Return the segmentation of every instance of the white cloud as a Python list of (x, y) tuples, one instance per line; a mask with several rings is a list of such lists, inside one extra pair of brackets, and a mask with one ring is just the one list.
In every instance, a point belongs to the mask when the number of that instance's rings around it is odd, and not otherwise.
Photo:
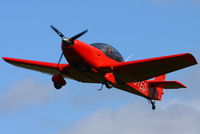
[(51, 96), (52, 95), (50, 89), (52, 89), (48, 86), (44, 84), (41, 84), (32, 79), (25, 79), (27, 80), (23, 80), (19, 81), (11, 87), (7, 89), (4, 93), (0, 95), (0, 112), (5, 112), (26, 106), (37, 103), (42, 103), (48, 100)]
[(151, 134), (156, 134), (160, 133), (165, 134), (175, 134), (179, 133), (184, 134), (198, 134), (200, 131), (199, 125), (200, 121), (200, 111), (196, 108), (186, 104), (179, 102), (175, 101), (167, 105), (161, 106), (158, 110), (154, 111), (148, 108), (144, 107), (144, 105), (139, 105), (138, 103), (134, 103), (115, 111), (109, 110), (101, 110), (96, 112), (85, 120), (81, 121), (70, 130), (59, 132), (59, 134), (116, 134), (131, 134), (135, 133), (144, 134), (148, 133)]

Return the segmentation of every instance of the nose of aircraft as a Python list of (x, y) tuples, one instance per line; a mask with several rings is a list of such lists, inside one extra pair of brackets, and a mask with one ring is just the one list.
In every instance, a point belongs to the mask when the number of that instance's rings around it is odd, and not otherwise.
[[(50, 26), (53, 30), (54, 31), (62, 38), (62, 48), (63, 46), (66, 47), (70, 46), (74, 44), (74, 40), (78, 39), (78, 38), (87, 32), (89, 31), (87, 29), (80, 33), (70, 38), (66, 38), (61, 32), (52, 25)], [(58, 62), (58, 66), (59, 65), (61, 60), (63, 56), (63, 52), (62, 52)]]
[(67, 47), (68, 47), (74, 44), (74, 41), (70, 39), (66, 38), (63, 38), (62, 41), (62, 46)]

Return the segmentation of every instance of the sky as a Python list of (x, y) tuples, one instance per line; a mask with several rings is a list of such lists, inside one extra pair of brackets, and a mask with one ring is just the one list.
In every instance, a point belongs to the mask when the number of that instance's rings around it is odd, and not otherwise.
[[(129, 60), (135, 60), (188, 52), (193, 54), (199, 62), (200, 56), (200, 0), (83, 0), (59, 0), (55, 1), (51, 0), (28, 0), (0, 0), (0, 39), (1, 43), (0, 56), (26, 59), (56, 63), (61, 53), (60, 38), (50, 28), (51, 23), (66, 35), (65, 36), (70, 37), (86, 29), (90, 31), (79, 39), (89, 44), (97, 42), (102, 42), (110, 44), (120, 51), (125, 59), (131, 54), (134, 56)], [(186, 134), (198, 134), (200, 130), (199, 126), (200, 122), (200, 100), (199, 96), (200, 92), (199, 86), (200, 72), (199, 65), (198, 65), (166, 75), (168, 80), (177, 80), (185, 84), (189, 88), (178, 90), (166, 90), (162, 101), (156, 103), (157, 107), (155, 111), (151, 111), (151, 105), (143, 98), (114, 88), (109, 90), (97, 91), (100, 86), (99, 84), (91, 84), (81, 83), (71, 80), (67, 80), (67, 85), (60, 90), (55, 90), (51, 81), (51, 76), (37, 72), (14, 67), (6, 63), (1, 58), (0, 63), (1, 70), (0, 73), (1, 77), (0, 98), (0, 133), (13, 134), (11, 133), (30, 134), (102, 134), (130, 134), (135, 133), (144, 134), (148, 133), (153, 134), (167, 133), (175, 134), (179, 133)], [(61, 63), (67, 63), (64, 58)]]

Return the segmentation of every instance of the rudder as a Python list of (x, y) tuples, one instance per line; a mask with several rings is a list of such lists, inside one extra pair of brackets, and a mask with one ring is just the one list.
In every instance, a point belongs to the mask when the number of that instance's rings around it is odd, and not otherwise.
[[(163, 91), (164, 87), (161, 85), (162, 86), (158, 86), (154, 87), (149, 84), (149, 97), (153, 100), (161, 100), (162, 98)], [(153, 81), (165, 81), (166, 77), (166, 74), (165, 74), (163, 75), (162, 75), (155, 77)]]

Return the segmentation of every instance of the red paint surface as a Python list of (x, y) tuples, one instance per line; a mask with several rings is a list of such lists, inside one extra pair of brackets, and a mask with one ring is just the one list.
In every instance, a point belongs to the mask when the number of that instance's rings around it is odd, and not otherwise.
[[(106, 79), (110, 82), (115, 83), (115, 87), (125, 91), (151, 99), (157, 100), (161, 100), (163, 92), (163, 87), (167, 85), (178, 85), (181, 87), (186, 87), (179, 82), (165, 81), (166, 80), (159, 81), (156, 79), (152, 81), (148, 81), (148, 79), (152, 78), (181, 69), (187, 67), (197, 64), (196, 60), (191, 54), (187, 53), (175, 55), (152, 58), (141, 60), (125, 62), (118, 62), (108, 57), (100, 50), (90, 45), (80, 41), (75, 40), (73, 45), (69, 47), (62, 46), (62, 50), (66, 59), (69, 64), (60, 64), (35, 61), (3, 57), (4, 60), (9, 63), (17, 66), (34, 70), (54, 75), (53, 81), (57, 80), (63, 83), (64, 82), (62, 78), (54, 74), (62, 73), (62, 76), (71, 78), (78, 81), (92, 83), (102, 83)], [(87, 69), (87, 70), (82, 71), (73, 66), (74, 63), (78, 64), (78, 67), (83, 67)]]

